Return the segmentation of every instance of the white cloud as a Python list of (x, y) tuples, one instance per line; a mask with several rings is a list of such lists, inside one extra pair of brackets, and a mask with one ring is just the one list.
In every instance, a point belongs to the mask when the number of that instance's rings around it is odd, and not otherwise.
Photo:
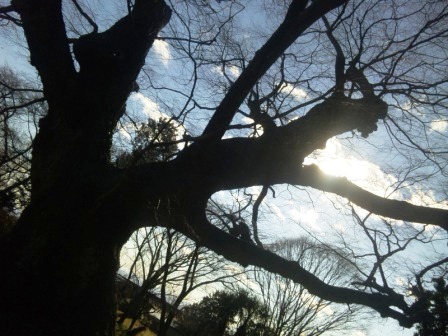
[(301, 216), (298, 210), (296, 209), (291, 209), (290, 212), (291, 218), (294, 220), (300, 220)]
[[(368, 161), (357, 159), (348, 155), (341, 144), (335, 137), (327, 141), (326, 149), (315, 151), (312, 157), (307, 157), (303, 163), (308, 164), (316, 163), (326, 174), (338, 176), (343, 176), (360, 187), (380, 196), (392, 199), (405, 200), (412, 204), (422, 206), (428, 206), (436, 208), (448, 209), (448, 201), (438, 201), (434, 191), (423, 187), (417, 184), (406, 188), (404, 186), (400, 191), (395, 191), (391, 194), (393, 190), (392, 186), (396, 185), (398, 181), (396, 177), (383, 171), (381, 167)], [(305, 223), (303, 216), (302, 209), (300, 209), (300, 217), (297, 211), (291, 213), (294, 219)], [(335, 228), (340, 232), (345, 232), (344, 226), (339, 225)], [(402, 221), (393, 221), (396, 225), (400, 225)], [(310, 225), (313, 225), (313, 217), (310, 217)], [(418, 223), (414, 225), (421, 227)]]
[(346, 227), (342, 224), (341, 223), (337, 223), (333, 225), (333, 226), (338, 232), (343, 233), (346, 231)]
[(214, 73), (222, 75), (223, 74), (222, 69), (222, 67), (218, 66), (213, 66), (211, 71)]
[(142, 111), (146, 116), (152, 118), (150, 119), (158, 120), (161, 118), (167, 118), (169, 119), (168, 115), (164, 114), (165, 113), (160, 112), (160, 109), (157, 103), (153, 101), (149, 98), (140, 93), (134, 93), (130, 96), (130, 100), (136, 102), (141, 109), (141, 113)]
[(237, 264), (226, 264), (223, 268), (225, 271), (231, 274), (240, 274), (242, 272), (241, 267), (236, 265)]
[[(255, 122), (252, 118), (246, 117), (242, 117), (241, 120), (244, 124), (253, 124)], [(257, 125), (256, 128), (257, 133), (256, 136), (257, 137), (261, 136), (264, 132), (264, 130), (262, 126), (261, 125)]]
[(389, 174), (384, 173), (380, 166), (377, 165), (365, 160), (361, 160), (347, 156), (340, 142), (337, 139), (333, 138), (328, 140), (325, 149), (316, 151), (313, 157), (307, 157), (304, 162), (304, 164), (310, 164), (315, 163), (326, 173), (331, 175), (348, 177), (347, 178), (351, 181), (362, 187), (380, 195), (384, 195), (387, 189), (397, 181), (395, 177)]
[(399, 277), (395, 277), (395, 282), (398, 286), (402, 287), (407, 285), (407, 281), (402, 277), (398, 276)]
[(246, 117), (242, 117), (241, 119), (243, 123), (247, 124), (251, 124), (255, 122), (254, 121), (252, 118)]
[(357, 330), (358, 331), (354, 331), (351, 335), (352, 336), (367, 336), (367, 334), (365, 332)]
[(448, 131), (448, 120), (434, 120), (436, 121), (432, 121), (430, 125), (431, 129), (431, 130), (441, 132), (441, 133), (444, 132)]
[[(147, 117), (157, 121), (161, 118), (167, 119), (171, 119), (170, 116), (160, 111), (160, 108), (158, 104), (147, 97), (140, 93), (134, 93), (130, 96), (129, 100), (137, 105), (137, 109)], [(171, 122), (175, 127), (177, 132), (176, 137), (179, 141), (187, 130), (180, 124), (177, 121), (171, 120)], [(179, 144), (179, 149), (183, 149), (184, 143)]]
[(308, 96), (306, 92), (305, 91), (290, 84), (286, 84), (281, 87), (280, 91), (283, 93), (292, 95), (296, 100), (302, 100)]
[(256, 197), (258, 197), (260, 195), (262, 188), (263, 187), (257, 186), (250, 186), (252, 187), (248, 187), (246, 191), (251, 194), (255, 196)]
[(277, 215), (283, 222), (286, 218), (279, 207), (276, 205), (272, 203), (269, 205), (271, 209), (272, 209), (275, 214), (276, 215)]
[(234, 138), (236, 137), (228, 132), (226, 132), (222, 138), (223, 139), (229, 139)]
[[(226, 65), (226, 66), (224, 69), (226, 74), (234, 79), (236, 79), (241, 73), (241, 69), (236, 66), (232, 65)], [(211, 70), (215, 73), (222, 75), (224, 75), (223, 68), (220, 66), (216, 66)]]
[(241, 71), (238, 67), (231, 65), (226, 67), (226, 71), (230, 72), (231, 75), (236, 78), (237, 77), (240, 75)]
[(299, 207), (298, 211), (296, 208), (289, 210), (290, 215), (292, 219), (298, 222), (306, 224), (309, 226), (316, 227), (316, 229), (318, 229), (317, 222), (319, 215), (315, 210), (311, 208)]
[(169, 60), (171, 60), (171, 54), (170, 49), (168, 43), (162, 40), (155, 40), (153, 45), (151, 49), (156, 55), (164, 65), (166, 68), (168, 65)]
[(416, 205), (423, 206), (428, 206), (436, 208), (444, 209), (448, 209), (448, 202), (446, 201), (439, 202), (436, 200), (436, 196), (434, 195), (434, 191), (421, 188), (420, 186), (414, 186), (410, 191), (411, 195), (410, 199), (408, 199), (409, 202)]
[(125, 124), (127, 125), (122, 125), (118, 128), (118, 132), (121, 137), (129, 141), (130, 139), (131, 141), (131, 132), (135, 131), (135, 127), (134, 124)]
[(335, 312), (332, 308), (333, 307), (327, 306), (326, 306), (320, 311), (320, 315), (321, 314), (325, 315), (325, 317), (329, 317), (333, 316)]

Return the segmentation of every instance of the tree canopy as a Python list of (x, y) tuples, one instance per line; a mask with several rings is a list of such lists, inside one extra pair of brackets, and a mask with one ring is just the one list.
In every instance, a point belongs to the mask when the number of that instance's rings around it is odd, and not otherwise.
[(211, 295), (205, 297), (198, 303), (183, 308), (180, 321), (181, 326), (180, 329), (183, 334), (187, 336), (193, 335), (202, 336), (222, 336), (245, 335), (249, 336), (266, 335), (272, 334), (271, 333), (266, 323), (267, 317), (267, 309), (261, 302), (244, 291), (240, 290), (236, 292), (217, 291)]
[[(309, 293), (329, 302), (366, 306), (406, 327), (423, 322), (421, 308), (426, 296), (412, 295), (411, 288), (427, 292), (433, 278), (447, 279), (448, 192), (447, 187), (448, 83), (447, 36), (448, 6), (445, 0), (418, 1), (342, 0), (221, 0), (146, 0), (108, 1), (14, 0), (0, 4), (0, 29), (27, 48), (29, 60), (38, 75), (38, 83), (31, 83), (32, 74), (22, 75), (1, 71), (0, 194), (1, 207), (20, 215), (17, 223), (0, 237), (0, 303), (9, 313), (0, 315), (0, 325), (10, 335), (113, 335), (115, 314), (114, 277), (119, 265), (120, 248), (141, 227), (163, 227), (179, 232), (199, 245), (245, 267), (252, 265), (299, 284)], [(278, 235), (293, 237), (308, 234), (352, 265), (352, 282), (332, 284), (300, 263), (267, 248)], [(119, 156), (134, 157), (120, 164)]]

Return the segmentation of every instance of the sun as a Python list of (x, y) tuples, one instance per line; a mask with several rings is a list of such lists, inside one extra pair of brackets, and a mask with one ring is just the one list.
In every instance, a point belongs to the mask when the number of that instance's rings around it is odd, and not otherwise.
[(314, 152), (312, 155), (306, 158), (304, 164), (317, 164), (321, 170), (330, 175), (345, 177), (351, 181), (360, 183), (361, 184), (369, 184), (384, 178), (384, 174), (378, 166), (368, 161), (355, 158), (345, 151), (340, 142), (336, 139), (331, 139), (327, 141), (325, 149)]
[(366, 180), (369, 176), (369, 165), (367, 162), (349, 158), (330, 158), (325, 157), (317, 159), (317, 164), (325, 173), (336, 176), (346, 177), (350, 180)]
[[(399, 192), (397, 193), (396, 186), (398, 181), (396, 176), (383, 170), (382, 166), (378, 165), (377, 162), (372, 162), (353, 153), (335, 138), (328, 140), (325, 149), (314, 152), (304, 160), (304, 165), (315, 164), (325, 173), (332, 176), (345, 177), (351, 182), (368, 191), (384, 197), (399, 198), (404, 196)], [(386, 167), (388, 162), (383, 162)]]

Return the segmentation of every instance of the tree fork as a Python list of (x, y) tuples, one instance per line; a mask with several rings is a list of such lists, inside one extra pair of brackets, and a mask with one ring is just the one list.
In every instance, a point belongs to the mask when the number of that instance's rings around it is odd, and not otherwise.
[[(0, 324), (4, 334), (45, 336), (60, 335), (114, 335), (115, 317), (115, 274), (119, 265), (119, 251), (134, 228), (134, 212), (129, 209), (130, 203), (112, 191), (121, 176), (108, 162), (113, 128), (123, 112), (125, 103), (147, 54), (159, 31), (168, 22), (171, 12), (163, 1), (137, 0), (132, 11), (105, 32), (81, 37), (75, 45), (75, 55), (81, 66), (80, 72), (76, 72), (69, 46), (62, 15), (61, 0), (26, 1), (15, 0), (11, 4), (21, 17), (31, 56), (31, 61), (40, 75), (49, 109), (47, 114), (40, 122), (40, 128), (34, 143), (31, 173), (32, 179), (32, 199), (13, 231), (0, 242), (0, 266), (2, 273), (0, 280)], [(106, 53), (109, 46), (114, 47), (111, 54)], [(97, 49), (90, 47), (96, 42)]]

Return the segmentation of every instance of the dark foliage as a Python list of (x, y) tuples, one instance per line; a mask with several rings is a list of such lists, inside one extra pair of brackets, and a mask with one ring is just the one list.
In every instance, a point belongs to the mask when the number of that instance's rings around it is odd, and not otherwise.
[(242, 290), (236, 292), (222, 291), (217, 291), (211, 295), (204, 298), (198, 303), (183, 308), (179, 322), (180, 326), (180, 331), (187, 336), (222, 336), (241, 335), (254, 336), (269, 335), (269, 331), (266, 325), (268, 310), (257, 299)]
[(416, 326), (417, 331), (413, 336), (444, 336), (448, 335), (448, 286), (443, 278), (432, 279), (434, 283), (434, 291), (419, 291), (415, 286), (413, 289), (413, 294), (419, 299), (417, 304), (421, 310), (421, 320), (423, 321)]

